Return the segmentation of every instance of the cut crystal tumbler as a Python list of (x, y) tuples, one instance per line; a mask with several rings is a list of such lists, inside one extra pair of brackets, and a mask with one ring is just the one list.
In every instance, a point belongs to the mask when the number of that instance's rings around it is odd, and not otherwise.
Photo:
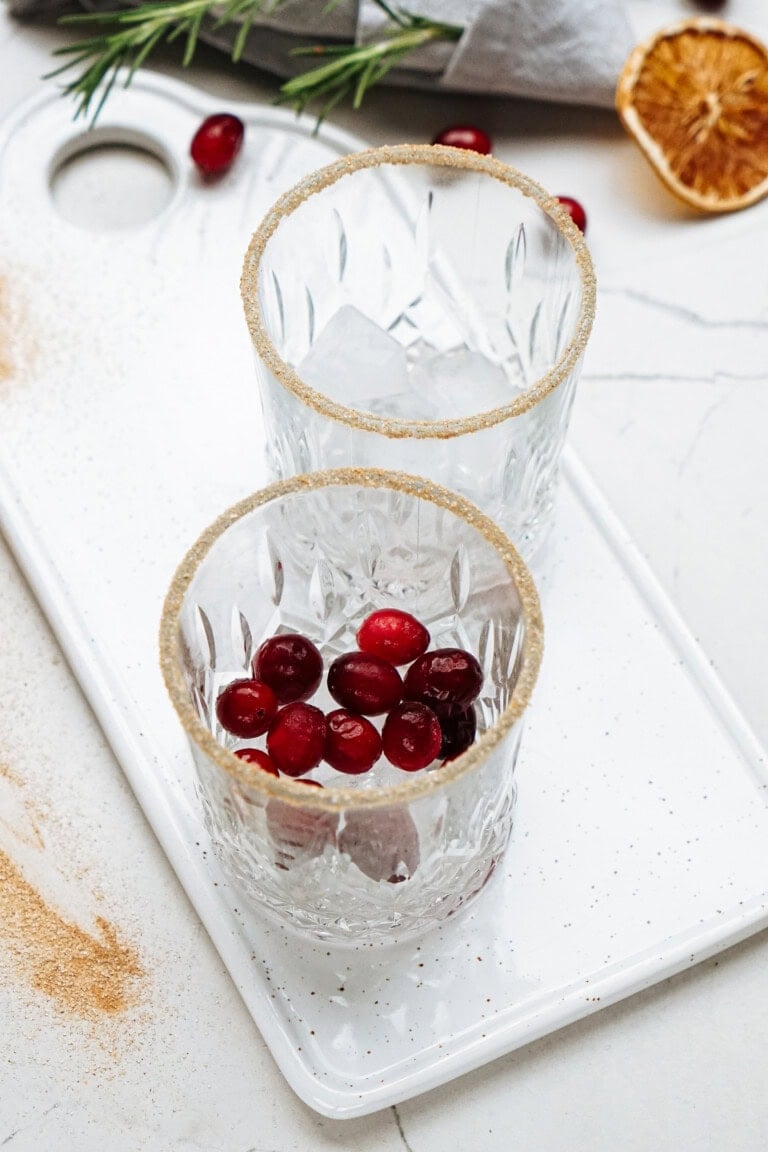
[(375, 149), (347, 157), (309, 176), (279, 200), (256, 231), (245, 258), (241, 292), (255, 352), (270, 467), (275, 478), (337, 466), (385, 467), (423, 475), (468, 497), (505, 529), (528, 563), (539, 552), (551, 527), (559, 463), (580, 366), (594, 316), (595, 286), (590, 258), (582, 235), (556, 200), (531, 180), (493, 158), (451, 148), (407, 145)]
[[(422, 931), (452, 915), (485, 886), (510, 838), (515, 795), (514, 772), (524, 713), (537, 676), (542, 647), (542, 626), (537, 595), (529, 573), (507, 537), (483, 513), (462, 498), (421, 478), (374, 470), (344, 469), (297, 477), (274, 484), (224, 513), (183, 559), (166, 598), (161, 628), (162, 667), (170, 696), (191, 744), (207, 825), (224, 866), (255, 906), (322, 939), (355, 942), (396, 938)], [(415, 615), (431, 632), (431, 648), (460, 647), (477, 656), (484, 680), (476, 705), (477, 740), (456, 759), (436, 762), (419, 772), (404, 772), (381, 759), (367, 774), (347, 777), (322, 762), (310, 775), (322, 788), (286, 777), (276, 778), (233, 755), (244, 743), (222, 729), (216, 715), (216, 700), (225, 684), (250, 676), (254, 653), (266, 638), (282, 633), (302, 633), (319, 647), (326, 671), (332, 659), (355, 648), (356, 629), (372, 610), (395, 607)], [(324, 683), (310, 702), (325, 712), (336, 707)]]

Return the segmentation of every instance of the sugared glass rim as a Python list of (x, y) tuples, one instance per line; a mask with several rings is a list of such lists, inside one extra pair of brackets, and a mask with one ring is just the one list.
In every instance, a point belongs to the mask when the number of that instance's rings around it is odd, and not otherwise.
[[(159, 634), (161, 670), (170, 699), (187, 735), (208, 758), (250, 790), (304, 808), (327, 810), (376, 807), (410, 801), (445, 787), (481, 765), (525, 711), (536, 681), (543, 651), (543, 623), (538, 595), (531, 575), (510, 540), (492, 520), (466, 499), (423, 478), (380, 469), (343, 468), (298, 475), (269, 485), (226, 510), (202, 534), (185, 555), (175, 573), (164, 602)], [(179, 620), (188, 588), (213, 545), (232, 525), (259, 507), (287, 496), (333, 486), (389, 489), (428, 501), (463, 519), (484, 536), (503, 561), (518, 590), (524, 623), (521, 669), (509, 703), (497, 721), (469, 750), (438, 770), (410, 775), (397, 785), (372, 789), (326, 786), (322, 789), (307, 788), (287, 777), (276, 778), (248, 764), (221, 745), (197, 716), (183, 677), (179, 649)]]
[[(559, 202), (532, 179), (495, 158), (466, 150), (437, 145), (403, 145), (374, 148), (350, 155), (311, 173), (278, 199), (254, 233), (246, 253), (240, 284), (247, 325), (257, 354), (279, 382), (305, 404), (327, 418), (364, 430), (393, 438), (423, 438), (446, 439), (484, 429), (527, 412), (563, 382), (574, 369), (587, 344), (595, 315), (596, 285), (592, 261), (583, 236)], [(261, 261), (269, 241), (281, 222), (312, 196), (354, 172), (381, 166), (416, 164), (485, 173), (537, 202), (541, 209), (550, 216), (572, 248), (581, 279), (581, 302), (574, 332), (563, 353), (550, 370), (507, 405), (463, 418), (435, 421), (394, 419), (342, 405), (307, 385), (278, 354), (268, 334), (260, 311), (258, 285)]]

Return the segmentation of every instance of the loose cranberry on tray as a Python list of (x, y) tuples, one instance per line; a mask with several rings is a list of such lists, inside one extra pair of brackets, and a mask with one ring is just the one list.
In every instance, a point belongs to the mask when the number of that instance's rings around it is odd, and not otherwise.
[(586, 233), (587, 221), (586, 212), (581, 204), (574, 198), (567, 196), (558, 196), (557, 199), (561, 207), (565, 210), (582, 233)]
[(199, 171), (207, 178), (222, 175), (229, 170), (241, 149), (244, 137), (244, 124), (237, 116), (227, 113), (218, 113), (207, 117), (198, 128), (191, 142), (190, 154)]
[(482, 129), (468, 125), (456, 125), (442, 130), (435, 137), (431, 143), (469, 150), (485, 155), (490, 153), (492, 149), (491, 139)]

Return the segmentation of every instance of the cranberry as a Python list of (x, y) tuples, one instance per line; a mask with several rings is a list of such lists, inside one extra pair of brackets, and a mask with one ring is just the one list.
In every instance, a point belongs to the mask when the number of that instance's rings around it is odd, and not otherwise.
[[(310, 857), (320, 855), (327, 843), (333, 843), (340, 818), (336, 812), (314, 811), (279, 800), (270, 800), (266, 808), (267, 829), (272, 840), (280, 850), (278, 864), (285, 870), (294, 858), (298, 849)], [(295, 783), (322, 789), (320, 782), (302, 778)]]
[(247, 679), (239, 679), (230, 683), (218, 696), (216, 704), (216, 713), (220, 723), (230, 733), (241, 738), (249, 739), (260, 735), (267, 731), (277, 711), (277, 698), (269, 686), (257, 680)]
[(358, 651), (338, 656), (329, 667), (327, 682), (330, 695), (345, 709), (367, 715), (379, 715), (387, 712), (401, 699), (403, 686), (400, 676), (393, 666), (379, 657)]
[(331, 766), (341, 772), (354, 775), (363, 773), (369, 770), (381, 754), (381, 739), (378, 732), (369, 721), (344, 709), (331, 711), (326, 717), (327, 729), (324, 758)]
[(299, 634), (283, 634), (268, 639), (261, 644), (252, 662), (253, 675), (273, 688), (280, 705), (309, 699), (317, 689), (322, 679), (323, 671), (323, 659), (317, 647), (307, 638)]
[(345, 825), (338, 837), (338, 848), (348, 855), (363, 873), (376, 882), (398, 883), (409, 879), (417, 869), (420, 859), (418, 831), (408, 810), (397, 807), (383, 807), (347, 813)]
[(440, 752), (442, 736), (439, 720), (431, 708), (422, 703), (407, 701), (394, 708), (387, 717), (382, 732), (382, 744), (385, 756), (395, 766), (406, 771), (418, 771), (432, 762)]
[(473, 151), (485, 155), (491, 153), (492, 145), (490, 137), (482, 130), (474, 126), (458, 125), (444, 129), (433, 139), (432, 143)]
[(446, 648), (427, 652), (410, 667), (406, 675), (404, 685), (404, 697), (409, 700), (417, 700), (429, 705), (439, 716), (446, 716), (458, 710), (466, 709), (479, 696), (483, 681), (482, 669), (476, 658), (462, 649)]
[(582, 205), (576, 200), (570, 197), (564, 196), (558, 196), (557, 200), (561, 207), (565, 210), (572, 220), (582, 233), (586, 233), (587, 219), (585, 211)]
[(476, 734), (476, 718), (474, 708), (458, 711), (448, 716), (440, 717), (440, 724), (442, 739), (439, 755), (443, 762), (453, 760), (464, 752), (473, 744)]
[(302, 776), (316, 766), (322, 759), (326, 734), (326, 718), (319, 709), (306, 703), (295, 702), (287, 705), (278, 712), (268, 732), (267, 741), (268, 753), (280, 772), (292, 777)]
[(356, 637), (359, 648), (366, 653), (377, 656), (395, 665), (403, 665), (411, 662), (427, 650), (430, 640), (430, 633), (417, 619), (408, 613), (397, 609), (381, 609), (370, 614), (361, 624)]
[(204, 176), (213, 176), (223, 174), (231, 167), (241, 148), (244, 136), (244, 124), (238, 117), (227, 113), (219, 113), (206, 118), (198, 128), (191, 142), (190, 154), (194, 162)]
[(279, 775), (278, 771), (271, 759), (266, 753), (258, 749), (252, 748), (243, 748), (238, 750), (234, 753), (236, 757), (248, 764), (255, 766), (275, 777)]

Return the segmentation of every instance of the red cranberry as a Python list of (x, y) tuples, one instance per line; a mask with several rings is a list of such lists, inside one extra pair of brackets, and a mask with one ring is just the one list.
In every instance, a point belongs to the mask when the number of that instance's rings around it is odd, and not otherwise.
[(440, 718), (440, 724), (442, 740), (439, 754), (444, 763), (456, 758), (469, 748), (474, 742), (476, 734), (476, 717), (474, 707)]
[(322, 679), (323, 671), (323, 659), (317, 647), (307, 638), (299, 634), (283, 634), (268, 639), (261, 644), (252, 662), (252, 669), (254, 676), (270, 686), (275, 693), (280, 704), (308, 700), (317, 689)]
[(269, 755), (281, 773), (294, 777), (302, 776), (316, 766), (322, 758), (325, 744), (326, 730), (325, 716), (317, 707), (296, 701), (287, 705), (278, 712), (267, 734), (267, 747)]
[(414, 821), (407, 809), (396, 807), (383, 807), (347, 813), (345, 825), (338, 837), (339, 850), (346, 853), (363, 873), (376, 882), (398, 883), (408, 879), (415, 873), (420, 861), (419, 838)]
[(490, 137), (482, 130), (473, 126), (459, 125), (444, 129), (434, 138), (433, 144), (444, 145), (473, 151), (485, 155), (491, 153), (492, 145)]
[(410, 700), (417, 700), (428, 705), (440, 716), (445, 716), (455, 711), (466, 709), (479, 696), (483, 681), (482, 669), (476, 658), (462, 649), (446, 648), (427, 652), (410, 667), (406, 675), (404, 685), (404, 698)]
[[(270, 800), (266, 808), (267, 829), (272, 840), (280, 850), (278, 865), (286, 870), (298, 850), (309, 856), (316, 856), (321, 854), (326, 844), (334, 841), (339, 820), (338, 813), (320, 810), (314, 811), (277, 800)], [(320, 782), (302, 778), (295, 783), (322, 789)]]
[(220, 723), (230, 733), (241, 738), (249, 739), (260, 735), (267, 731), (277, 711), (277, 698), (269, 686), (257, 680), (239, 679), (230, 683), (218, 696), (216, 704), (216, 713)]
[(361, 624), (356, 637), (359, 648), (366, 653), (377, 656), (395, 665), (408, 664), (425, 652), (429, 646), (430, 633), (413, 615), (397, 609), (381, 609), (370, 614)]
[(388, 712), (401, 698), (403, 686), (400, 676), (393, 666), (379, 657), (359, 652), (351, 652), (337, 657), (329, 668), (327, 681), (329, 693), (343, 708), (366, 715), (378, 715)]
[(208, 116), (198, 128), (191, 142), (190, 154), (194, 162), (203, 175), (210, 176), (223, 174), (231, 167), (241, 148), (244, 136), (244, 126), (242, 121), (232, 114), (222, 113)]
[(570, 197), (564, 196), (557, 196), (558, 202), (571, 218), (574, 223), (582, 233), (586, 233), (587, 219), (585, 211), (582, 205), (576, 200)]
[(243, 748), (235, 751), (234, 755), (244, 762), (257, 767), (276, 778), (280, 774), (271, 759), (266, 753), (258, 749), (252, 748)]
[(406, 771), (418, 771), (433, 762), (440, 752), (442, 736), (439, 720), (431, 708), (421, 703), (407, 701), (394, 708), (387, 717), (382, 732), (382, 744), (385, 756), (395, 766)]
[(381, 754), (381, 739), (378, 732), (369, 721), (344, 709), (339, 709), (329, 713), (326, 718), (327, 728), (324, 758), (331, 766), (341, 772), (354, 775), (364, 773), (369, 770)]

